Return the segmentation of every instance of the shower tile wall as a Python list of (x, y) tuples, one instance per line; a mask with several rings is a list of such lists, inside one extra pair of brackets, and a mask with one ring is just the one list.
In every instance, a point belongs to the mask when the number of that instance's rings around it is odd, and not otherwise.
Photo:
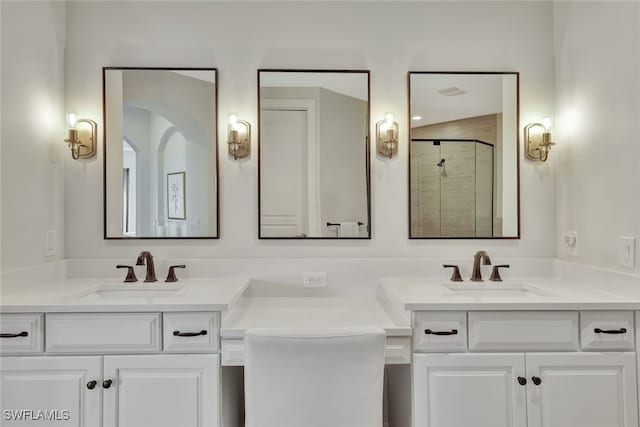
[[(482, 116), (425, 126), (412, 129), (412, 139), (466, 139), (473, 138), (494, 144), (494, 149), (487, 145), (471, 143), (444, 143), (440, 146), (435, 146), (429, 142), (412, 142), (411, 151), (411, 187), (412, 195), (411, 218), (412, 236), (485, 236), (500, 235), (501, 218), (493, 218), (493, 212), (498, 213), (496, 202), (497, 197), (492, 197), (492, 193), (497, 195), (499, 190), (496, 186), (500, 162), (494, 162), (494, 156), (501, 154), (499, 125), (501, 113)], [(436, 166), (442, 157), (446, 159), (446, 169), (452, 172), (445, 180), (441, 180), (442, 169)], [(492, 161), (496, 167), (492, 167)]]

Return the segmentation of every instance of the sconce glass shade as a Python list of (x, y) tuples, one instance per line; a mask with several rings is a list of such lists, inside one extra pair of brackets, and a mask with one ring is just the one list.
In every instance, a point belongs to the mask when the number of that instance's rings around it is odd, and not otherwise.
[(398, 153), (398, 140), (399, 126), (395, 119), (394, 113), (385, 113), (385, 119), (380, 121), (376, 125), (376, 141), (377, 153), (381, 156), (387, 158), (394, 158)]
[(238, 115), (234, 113), (230, 113), (228, 116), (228, 153), (236, 160), (248, 157), (250, 153), (251, 131), (251, 125), (246, 121), (238, 119)]
[(525, 126), (524, 133), (525, 155), (527, 159), (532, 160), (545, 162), (548, 158), (551, 147), (556, 144), (552, 140), (552, 136), (550, 130), (552, 121), (550, 117), (545, 117), (542, 121), (542, 123), (531, 123)]
[(75, 113), (67, 113), (68, 133), (67, 138), (64, 140), (68, 145), (71, 151), (72, 158), (76, 160), (83, 158), (90, 158), (96, 155), (97, 147), (97, 123), (88, 119), (78, 119)]
[(77, 121), (77, 117), (76, 113), (71, 112), (67, 114), (67, 118), (68, 126), (70, 129), (74, 129), (76, 127)]

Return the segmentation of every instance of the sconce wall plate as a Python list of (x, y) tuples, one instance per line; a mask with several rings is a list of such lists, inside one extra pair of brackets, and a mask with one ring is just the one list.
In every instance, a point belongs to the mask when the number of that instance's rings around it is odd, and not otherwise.
[(249, 122), (237, 118), (229, 119), (228, 130), (228, 153), (236, 160), (248, 157), (250, 153), (251, 135), (251, 126)]
[(88, 119), (78, 119), (75, 123), (75, 127), (68, 129), (68, 136), (65, 140), (70, 148), (73, 159), (90, 158), (96, 155), (97, 149), (97, 123)]
[[(524, 133), (525, 155), (527, 159), (543, 162), (547, 160), (552, 146), (556, 144), (551, 141), (551, 133), (546, 126), (540, 123), (530, 123), (524, 127)], [(534, 131), (539, 128), (539, 132)]]
[(376, 142), (377, 152), (380, 156), (391, 159), (398, 154), (398, 144), (399, 124), (393, 119), (393, 115), (387, 113), (387, 118), (376, 123)]

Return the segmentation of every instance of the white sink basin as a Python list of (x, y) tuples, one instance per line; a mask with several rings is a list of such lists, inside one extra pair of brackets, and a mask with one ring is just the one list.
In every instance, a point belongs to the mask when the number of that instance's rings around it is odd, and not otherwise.
[(530, 285), (521, 283), (497, 282), (483, 283), (450, 283), (442, 285), (455, 295), (473, 297), (485, 297), (490, 298), (503, 297), (507, 298), (520, 297), (547, 297), (552, 296), (547, 292)]
[(99, 285), (80, 295), (80, 298), (91, 299), (152, 299), (179, 296), (184, 288), (180, 285), (156, 284), (133, 284), (124, 283), (118, 284)]

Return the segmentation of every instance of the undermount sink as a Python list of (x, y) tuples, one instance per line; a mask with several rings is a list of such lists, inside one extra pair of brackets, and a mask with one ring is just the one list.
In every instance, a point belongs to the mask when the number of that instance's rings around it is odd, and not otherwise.
[(150, 299), (172, 297), (180, 295), (183, 288), (181, 285), (153, 284), (128, 284), (124, 283), (120, 284), (99, 285), (80, 295), (81, 298), (94, 299), (114, 299)]
[(456, 283), (450, 283), (441, 285), (454, 294), (461, 296), (494, 298), (497, 297), (546, 297), (551, 296), (549, 293), (530, 285), (519, 283), (491, 282), (493, 283), (464, 283), (460, 284)]

